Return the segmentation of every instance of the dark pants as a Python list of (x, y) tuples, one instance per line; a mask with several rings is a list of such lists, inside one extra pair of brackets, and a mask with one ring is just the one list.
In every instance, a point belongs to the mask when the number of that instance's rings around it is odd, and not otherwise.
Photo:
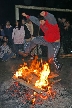
[(22, 52), (23, 48), (23, 44), (14, 44), (14, 54), (15, 52), (16, 56), (20, 56), (19, 55), (18, 53), (20, 49)]
[(43, 36), (38, 37), (40, 36), (37, 37), (35, 38), (27, 45), (26, 46), (24, 50), (25, 50), (25, 53), (30, 53), (30, 52), (37, 44), (40, 45), (47, 46), (48, 50), (48, 54), (47, 55), (49, 61), (52, 57), (54, 59), (54, 63), (56, 67), (57, 68), (58, 68), (58, 64), (59, 65), (57, 60), (57, 56), (60, 46), (60, 42), (55, 42), (51, 43), (44, 40)]
[(71, 50), (71, 41), (69, 40), (64, 40), (63, 45), (63, 49), (65, 54), (70, 54)]

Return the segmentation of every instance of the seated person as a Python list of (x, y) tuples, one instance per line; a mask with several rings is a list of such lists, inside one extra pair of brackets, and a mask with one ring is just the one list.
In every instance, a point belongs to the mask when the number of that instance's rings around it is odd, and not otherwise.
[(2, 28), (1, 24), (0, 26), (0, 45), (1, 45), (3, 37), (5, 36), (4, 31)]
[(4, 40), (1, 47), (0, 45), (0, 59), (1, 57), (2, 61), (6, 61), (14, 56), (14, 55), (11, 50), (7, 44), (6, 40), (5, 42)]

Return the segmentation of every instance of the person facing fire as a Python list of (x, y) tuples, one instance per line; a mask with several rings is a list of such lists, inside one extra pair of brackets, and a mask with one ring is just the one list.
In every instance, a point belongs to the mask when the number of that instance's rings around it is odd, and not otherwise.
[(24, 13), (22, 13), (23, 16), (29, 19), (34, 23), (39, 26), (44, 33), (44, 36), (38, 36), (32, 40), (28, 46), (26, 46), (26, 48), (25, 52), (20, 52), (18, 53), (24, 56), (28, 56), (30, 52), (37, 44), (40, 45), (47, 46), (48, 48), (48, 60), (50, 64), (52, 60), (52, 62), (53, 62), (57, 70), (61, 70), (61, 66), (57, 59), (57, 55), (60, 47), (60, 33), (58, 25), (56, 19), (53, 14), (50, 13), (45, 11), (43, 11), (40, 13), (40, 17), (38, 18), (37, 18), (34, 16), (30, 16)]

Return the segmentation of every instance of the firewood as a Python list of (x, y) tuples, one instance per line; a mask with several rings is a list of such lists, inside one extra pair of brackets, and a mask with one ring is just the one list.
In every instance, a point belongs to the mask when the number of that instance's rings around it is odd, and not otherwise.
[(51, 72), (48, 77), (48, 79), (54, 78), (59, 76), (59, 75), (53, 72)]
[(14, 76), (13, 75), (13, 79), (23, 85), (30, 88), (31, 89), (37, 92), (37, 93), (41, 93), (42, 91), (42, 90), (31, 84), (21, 79), (17, 78)]

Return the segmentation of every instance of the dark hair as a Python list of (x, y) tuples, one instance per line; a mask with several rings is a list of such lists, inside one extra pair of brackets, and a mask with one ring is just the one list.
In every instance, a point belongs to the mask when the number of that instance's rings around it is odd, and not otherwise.
[(19, 31), (21, 27), (21, 23), (20, 20), (17, 20), (18, 24), (18, 29)]
[(7, 40), (8, 38), (9, 37), (5, 36), (3, 37), (4, 40), (4, 37), (6, 37)]
[(10, 21), (6, 21), (6, 23), (10, 23)]
[(31, 22), (30, 18), (29, 20), (28, 18), (26, 22), (28, 23)]
[(47, 20), (42, 16), (38, 16), (39, 21), (42, 20)]
[(24, 17), (22, 20), (26, 21), (25, 20)]

